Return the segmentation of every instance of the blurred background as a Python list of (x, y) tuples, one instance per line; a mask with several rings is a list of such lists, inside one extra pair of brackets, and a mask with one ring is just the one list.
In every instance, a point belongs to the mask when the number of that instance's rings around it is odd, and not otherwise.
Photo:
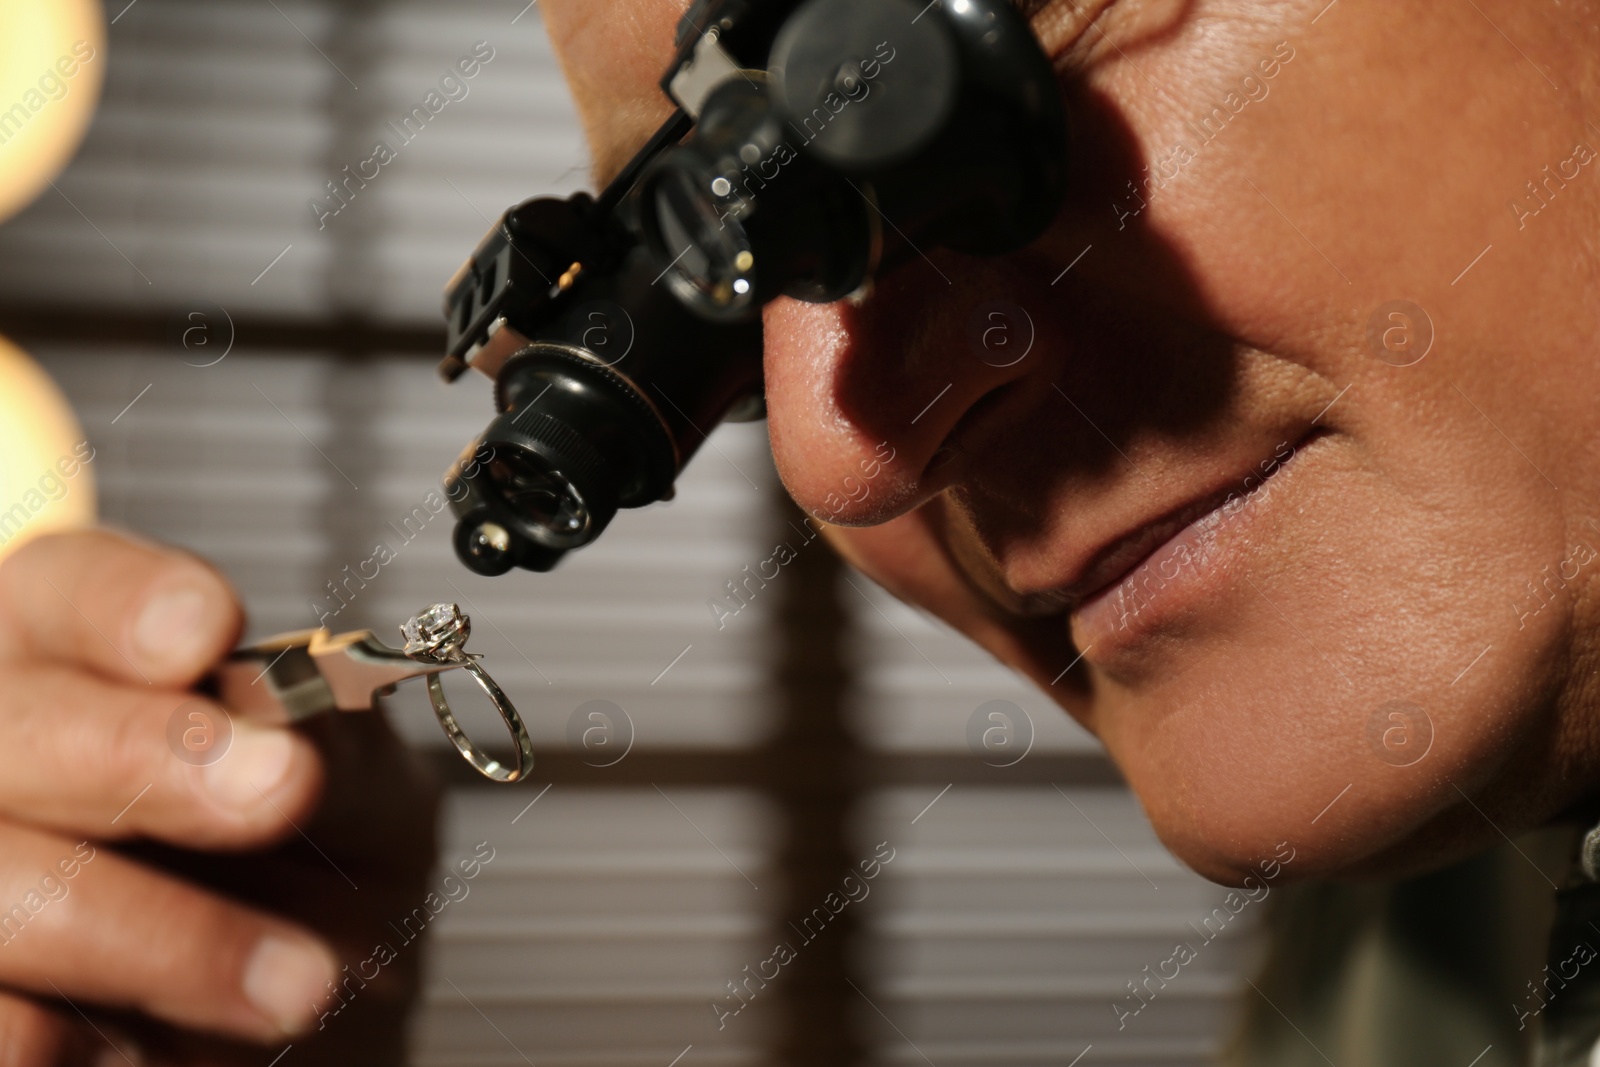
[[(1196, 930), (1226, 894), (1182, 869), (1164, 852), (1098, 746), (1049, 701), (954, 634), (842, 568), (819, 541), (805, 545), (771, 466), (763, 423), (717, 429), (668, 504), (621, 515), (605, 538), (549, 574), (479, 579), (453, 561), (449, 517), (426, 506), (444, 470), (492, 414), (487, 381), (439, 382), (441, 287), (496, 217), (518, 199), (587, 188), (587, 154), (535, 4), (512, 0), (110, 0), (104, 49), (30, 123), (61, 121), (103, 75), (100, 106), (72, 164), (0, 230), (0, 333), (32, 354), (62, 388), (93, 447), (102, 519), (208, 555), (243, 589), (254, 637), (305, 627), (370, 628), (398, 643), (397, 624), (433, 601), (457, 600), (475, 620), (473, 645), (521, 708), (539, 746), (532, 780), (511, 788), (480, 781), (448, 748), (417, 685), (400, 692), (391, 713), (449, 782), (443, 860), (449, 864), (488, 840), (497, 858), (434, 926), (425, 999), (411, 1035), (416, 1067), (615, 1065), (1185, 1065), (1205, 1063), (1221, 1041), (1259, 937), (1249, 912), (1208, 945)], [(710, 604), (783, 542), (798, 556), (721, 626)], [(820, 934), (798, 926), (863, 861), (891, 854), (865, 896), (844, 906)], [(1120, 1026), (1117, 1010), (1181, 940), (1200, 946), (1199, 958)], [(380, 139), (395, 155), (341, 201), (329, 189), (368, 164)], [(33, 467), (4, 463), (0, 509), (38, 479)], [(744, 984), (783, 941), (796, 953), (771, 982)], [(464, 56), (480, 60), (475, 76), (440, 85)], [(394, 557), (369, 580), (380, 544)]]

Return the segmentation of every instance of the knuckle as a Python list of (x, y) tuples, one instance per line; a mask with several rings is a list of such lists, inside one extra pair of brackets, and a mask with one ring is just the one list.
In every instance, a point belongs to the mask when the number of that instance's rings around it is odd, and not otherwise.
[(64, 581), (74, 588), (81, 583), (87, 565), (105, 562), (119, 569), (132, 562), (125, 557), (136, 551), (132, 543), (122, 536), (100, 529), (59, 531), (43, 534), (26, 542), (0, 565), (0, 578), (8, 579), (12, 585), (25, 580), (30, 588), (39, 578), (47, 578), (59, 584)]
[(243, 975), (265, 929), (261, 920), (249, 912), (194, 889), (158, 895), (147, 907), (151, 930), (161, 930), (161, 936), (151, 939), (141, 957), (145, 980), (136, 995), (139, 1008), (157, 1016), (201, 1026), (230, 1025), (254, 1014), (244, 1001)]
[[(246, 747), (261, 728), (234, 720), (225, 709), (208, 699), (191, 693), (136, 694), (113, 719), (99, 745), (104, 763), (101, 780), (109, 783), (110, 806), (119, 808), (149, 788), (148, 795), (129, 811), (125, 832), (141, 831), (193, 847), (272, 844), (295, 834), (294, 824), (311, 815), (317, 805), (320, 782), (316, 749), (287, 730), (287, 765), (269, 767), (267, 780), (253, 780)], [(207, 753), (205, 745), (225, 746)]]
[[(130, 700), (118, 707), (110, 708), (102, 723), (97, 718), (100, 736), (82, 738), (78, 751), (97, 753), (97, 776), (112, 798), (125, 793), (129, 799), (149, 785), (173, 779), (175, 766), (182, 770), (182, 765), (167, 750), (165, 740), (166, 721), (182, 699), (172, 694), (133, 694)], [(85, 720), (84, 729), (97, 728)]]

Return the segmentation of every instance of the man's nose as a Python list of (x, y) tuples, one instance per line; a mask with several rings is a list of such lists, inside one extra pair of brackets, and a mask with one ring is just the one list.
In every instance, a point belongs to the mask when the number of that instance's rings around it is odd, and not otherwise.
[[(771, 438), (778, 471), (796, 502), (811, 516), (836, 525), (874, 526), (911, 510), (948, 486), (961, 464), (951, 437), (984, 398), (1038, 369), (1041, 357), (1034, 349), (1038, 318), (1013, 301), (1018, 290), (998, 271), (968, 264), (938, 268), (927, 262), (898, 273), (860, 307), (844, 302), (818, 306), (781, 298), (765, 311), (765, 368)], [(946, 281), (959, 271), (959, 286)]]

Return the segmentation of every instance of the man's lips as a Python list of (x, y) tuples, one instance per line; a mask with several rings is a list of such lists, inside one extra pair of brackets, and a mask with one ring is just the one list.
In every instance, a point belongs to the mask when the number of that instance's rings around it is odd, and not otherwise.
[(1243, 496), (1243, 492), (1234, 487), (1214, 492), (1205, 497), (1187, 504), (1128, 534), (1098, 553), (1081, 578), (1062, 590), (1074, 607), (1091, 599), (1102, 591), (1115, 585), (1131, 573), (1158, 548), (1196, 520), (1216, 510), (1224, 504), (1230, 495)]
[[(1030, 599), (1047, 598), (1068, 613), (1119, 583), (1133, 573), (1162, 546), (1198, 520), (1218, 510), (1232, 499), (1241, 500), (1254, 496), (1289, 460), (1274, 453), (1267, 458), (1279, 460), (1265, 473), (1259, 463), (1231, 476), (1214, 487), (1134, 527), (1082, 556), (1083, 562), (1072, 568), (1070, 578), (1042, 592), (1031, 594)], [(1313, 430), (1301, 436), (1294, 444), (1289, 454), (1290, 459), (1323, 431)], [(1247, 487), (1245, 482), (1256, 478), (1255, 484)]]

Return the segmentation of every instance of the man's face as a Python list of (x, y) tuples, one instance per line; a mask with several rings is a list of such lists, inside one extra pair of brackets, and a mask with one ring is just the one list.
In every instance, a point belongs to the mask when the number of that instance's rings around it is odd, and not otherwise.
[[(1600, 741), (1590, 723), (1600, 520), (1594, 337), (1600, 152), (1591, 57), (1599, 55), (1594, 4), (1200, 0), (1060, 0), (1034, 15), (1034, 28), (1055, 59), (1074, 132), (1075, 171), (1068, 207), (1043, 239), (1014, 256), (982, 260), (935, 251), (888, 277), (862, 306), (776, 302), (766, 310), (766, 377), (773, 450), (786, 485), (802, 507), (843, 527), (833, 539), (849, 559), (894, 592), (937, 613), (1037, 682), (1107, 745), (1169, 847), (1206, 876), (1235, 881), (1281, 840), (1296, 846), (1295, 876), (1425, 867), (1541, 821), (1588, 792), (1600, 766)], [(618, 170), (668, 110), (658, 90), (680, 5), (663, 0), (546, 0), (543, 9), (590, 133), (602, 181)]]

